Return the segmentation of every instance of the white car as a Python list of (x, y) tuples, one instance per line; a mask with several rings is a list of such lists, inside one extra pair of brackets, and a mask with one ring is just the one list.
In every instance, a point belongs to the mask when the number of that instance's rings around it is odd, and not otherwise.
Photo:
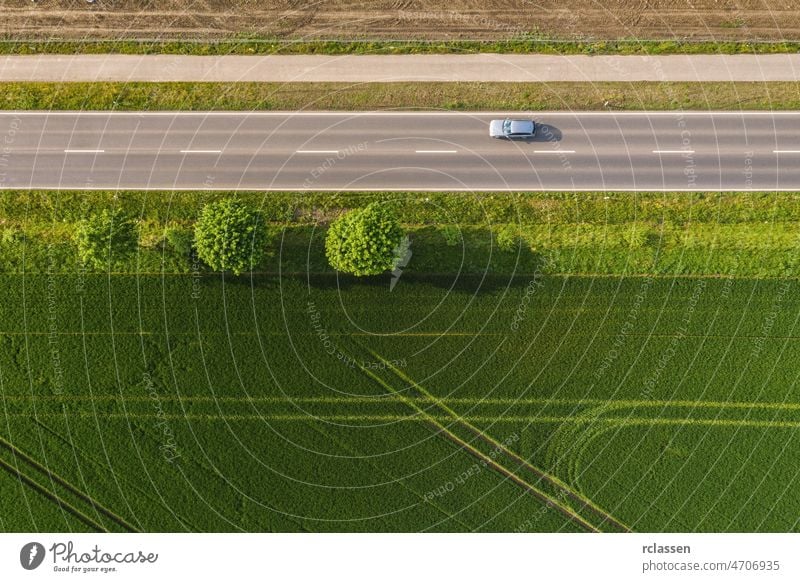
[(490, 123), (490, 137), (498, 139), (506, 139), (513, 140), (518, 139), (522, 140), (531, 138), (535, 135), (536, 127), (535, 123), (531, 120), (509, 119), (503, 120), (492, 120)]

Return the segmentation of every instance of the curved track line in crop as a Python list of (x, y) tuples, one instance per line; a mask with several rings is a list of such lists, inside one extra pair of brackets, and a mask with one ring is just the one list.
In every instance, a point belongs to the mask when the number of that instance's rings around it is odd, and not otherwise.
[(583, 441), (589, 438), (591, 433), (596, 430), (594, 422), (603, 412), (606, 407), (601, 405), (581, 410), (576, 414), (569, 416), (570, 421), (561, 423), (552, 436), (546, 454), (548, 465), (553, 467), (553, 472), (558, 472), (565, 462), (567, 466), (565, 472), (569, 479), (577, 484), (576, 473), (577, 468), (573, 460), (574, 456), (571, 452), (581, 445)]
[(562, 495), (579, 504), (581, 508), (589, 511), (602, 519), (602, 523), (608, 523), (625, 531), (630, 531), (630, 529), (591, 501), (562, 482), (556, 477), (536, 467), (515, 453), (506, 446), (468, 422), (455, 411), (439, 400), (435, 396), (380, 355), (371, 350), (369, 351), (373, 356), (384, 363), (385, 367), (389, 370), (403, 382), (413, 387), (449, 415), (449, 422), (456, 422), (476, 438), (492, 446), (499, 452), (525, 470), (535, 476), (537, 480), (546, 482), (557, 490), (560, 496)]

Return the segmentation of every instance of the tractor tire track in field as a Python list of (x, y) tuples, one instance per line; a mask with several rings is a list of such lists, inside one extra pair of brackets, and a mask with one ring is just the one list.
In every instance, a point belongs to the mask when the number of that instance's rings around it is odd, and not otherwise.
[(80, 521), (96, 532), (108, 533), (107, 529), (77, 508), (59, 497), (54, 493), (6, 461), (0, 459), (0, 468), (2, 468), (18, 481), (27, 485), (36, 492), (57, 505), (63, 510), (74, 516)]
[(601, 531), (593, 525), (557, 502), (557, 501), (515, 474), (494, 461), (488, 456), (483, 454), (468, 443), (462, 440), (439, 424), (435, 422), (428, 422), (434, 431), (452, 442), (459, 448), (476, 458), (482, 463), (493, 469), (523, 488), (526, 492), (547, 505), (554, 508), (571, 521), (590, 532), (597, 533)]
[[(442, 397), (437, 400), (443, 404), (518, 405), (538, 404), (561, 405), (572, 407), (576, 405), (603, 405), (608, 404), (618, 408), (660, 408), (664, 407), (687, 408), (753, 409), (800, 411), (800, 402), (767, 402), (688, 400), (610, 400), (591, 398), (580, 399), (574, 398), (495, 398), (470, 397)], [(377, 399), (373, 397), (345, 396), (336, 397), (324, 396), (305, 397), (301, 396), (249, 396), (247, 402), (268, 403), (340, 404), (357, 403), (405, 403), (407, 399), (397, 396), (387, 396)], [(37, 396), (37, 402), (46, 401), (116, 401), (121, 399), (116, 395), (97, 395), (92, 397), (86, 396)], [(232, 403), (242, 402), (240, 397), (220, 396), (184, 396), (180, 398), (187, 402)], [(4, 401), (30, 401), (29, 395), (4, 395)], [(150, 402), (151, 398), (147, 396), (125, 396), (124, 402)], [(177, 400), (177, 397), (165, 395), (161, 399), (165, 401)], [(418, 398), (421, 403), (429, 403), (429, 398)]]
[(440, 409), (447, 413), (451, 419), (475, 438), (489, 445), (500, 454), (534, 476), (538, 482), (544, 482), (558, 492), (560, 497), (568, 499), (577, 505), (579, 510), (588, 512), (600, 519), (600, 526), (610, 525), (618, 531), (631, 532), (630, 528), (586, 497), (575, 491), (559, 479), (534, 466), (528, 461), (515, 453), (506, 446), (468, 422), (461, 416), (420, 385), (378, 354), (371, 352), (373, 356), (383, 362), (388, 370), (406, 384), (412, 387)]
[[(101, 514), (127, 532), (137, 532), (138, 530), (112, 511), (97, 502), (91, 497), (29, 456), (6, 440), (0, 437), (0, 448), (10, 453), (16, 461), (20, 460), (36, 472), (44, 476), (65, 489), (76, 498), (90, 506), (96, 513)], [(78, 518), (99, 531), (108, 532), (107, 528), (73, 505), (67, 502), (54, 492), (37, 482), (33, 477), (26, 475), (19, 469), (4, 461), (0, 460), (3, 467), (11, 471), (18, 477), (51, 500), (66, 508)]]
[[(548, 483), (561, 492), (572, 501), (578, 505), (578, 510), (592, 513), (601, 520), (600, 525), (608, 524), (616, 528), (620, 531), (628, 533), (633, 530), (596, 505), (588, 499), (573, 491), (560, 481), (537, 468), (515, 453), (503, 447), (501, 452), (539, 479)], [(466, 425), (471, 432), (478, 438), (491, 445), (500, 445), (495, 440), (471, 425)]]
[[(800, 421), (786, 421), (718, 419), (629, 417), (608, 417), (594, 419), (594, 423), (617, 427), (676, 426), (700, 426), (744, 428), (762, 428), (795, 430), (800, 429)], [(301, 422), (309, 419), (309, 414), (202, 414), (172, 415), (121, 413), (104, 415), (104, 418), (114, 420), (166, 419), (211, 422), (232, 422), (271, 421)], [(568, 416), (463, 416), (455, 417), (441, 413), (440, 415), (426, 415), (429, 419), (439, 422), (450, 422), (456, 420), (465, 424), (469, 421), (497, 424), (509, 423), (514, 424), (524, 423), (531, 424), (557, 424), (572, 423), (579, 426), (587, 422), (583, 419), (578, 419)], [(420, 422), (415, 416), (403, 415), (367, 415), (313, 414), (314, 419), (332, 422)], [(72, 418), (90, 419), (95, 418), (93, 414), (72, 414)], [(39, 418), (57, 418), (61, 416), (54, 413), (39, 414)], [(24, 414), (6, 414), (12, 418), (25, 418)], [(426, 399), (426, 404), (436, 404)], [(478, 428), (472, 426), (473, 430), (480, 432)], [(410, 398), (409, 405), (415, 400)], [(569, 487), (562, 482), (562, 486)]]
[[(110, 468), (98, 460), (94, 455), (78, 446), (67, 438), (40, 420), (52, 416), (47, 413), (38, 413), (36, 423), (39, 426), (64, 446), (74, 450), (75, 454), (80, 457), (85, 464), (89, 464), (101, 471), (106, 471)], [(130, 490), (134, 490), (151, 502), (153, 507), (165, 505), (164, 499), (154, 495), (140, 486), (141, 481), (137, 481), (118, 473), (118, 479), (125, 483), (126, 487)], [(185, 531), (200, 531), (199, 527), (190, 521), (188, 517), (176, 514), (173, 508), (169, 508), (169, 514), (184, 527)], [(84, 399), (98, 401), (106, 398), (95, 396), (93, 397), (84, 397)], [(60, 400), (66, 400), (70, 398), (63, 396), (56, 396)], [(94, 420), (95, 414), (85, 416)], [(62, 412), (58, 417), (62, 418), (66, 412)], [(104, 415), (104, 418), (110, 418), (112, 415)], [(157, 415), (152, 418), (161, 418)], [(115, 395), (112, 399), (118, 399)], [(42, 400), (41, 396), (36, 399)], [(151, 398), (147, 397), (143, 400)]]
[[(524, 489), (524, 491), (558, 511), (581, 528), (591, 532), (601, 532), (598, 528), (579, 515), (571, 508), (527, 481), (512, 471), (502, 466), (487, 454), (481, 451), (459, 437), (440, 422), (411, 400), (407, 400), (408, 404), (427, 420), (436, 433), (451, 441), (461, 450), (479, 459), (482, 464), (491, 468)], [(362, 372), (377, 382), (387, 390), (397, 393), (392, 387), (381, 378), (366, 368), (361, 368)], [(460, 423), (457, 417), (447, 417), (452, 423)]]

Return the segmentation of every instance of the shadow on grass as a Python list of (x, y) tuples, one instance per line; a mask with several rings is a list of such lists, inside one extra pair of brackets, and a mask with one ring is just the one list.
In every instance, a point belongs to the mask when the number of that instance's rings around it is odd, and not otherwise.
[(493, 251), (495, 260), (482, 271), (473, 271), (467, 270), (447, 272), (415, 271), (412, 263), (400, 272), (389, 272), (376, 276), (358, 277), (337, 273), (317, 273), (309, 275), (292, 275), (296, 279), (304, 279), (314, 290), (329, 290), (336, 289), (346, 291), (357, 289), (383, 290), (388, 294), (392, 293), (402, 296), (412, 295), (421, 287), (435, 287), (453, 292), (471, 294), (479, 292), (496, 292), (511, 287), (525, 287), (533, 277), (545, 275), (546, 260), (541, 254), (534, 252), (523, 242), (518, 248), (511, 251)]
[[(447, 245), (435, 227), (414, 233), (413, 253), (407, 266), (375, 276), (359, 277), (330, 271), (323, 253), (304, 255), (304, 261), (295, 261), (291, 255), (282, 267), (274, 261), (269, 261), (262, 266), (260, 273), (235, 276), (227, 272), (224, 278), (227, 286), (257, 286), (261, 288), (278, 288), (283, 280), (302, 284), (317, 290), (339, 289), (345, 291), (356, 289), (382, 290), (400, 295), (413, 294), (420, 285), (432, 286), (460, 293), (490, 292), (528, 284), (534, 275), (540, 276), (546, 274), (547, 258), (532, 249), (521, 237), (511, 250), (502, 250), (494, 236), (489, 231), (477, 233), (463, 232), (459, 244)], [(221, 275), (203, 277), (204, 282), (219, 281)]]

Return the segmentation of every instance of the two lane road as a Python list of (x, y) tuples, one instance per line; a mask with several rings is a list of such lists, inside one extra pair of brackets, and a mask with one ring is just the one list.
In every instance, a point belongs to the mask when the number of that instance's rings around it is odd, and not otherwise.
[[(800, 112), (629, 112), (453, 113), (201, 112), (117, 113), (95, 112), (1, 112), (0, 117), (0, 188), (96, 189), (343, 190), (609, 190), (800, 190)], [(488, 138), (489, 120), (507, 115), (533, 118), (540, 124), (536, 138), (527, 142), (505, 142)]]

